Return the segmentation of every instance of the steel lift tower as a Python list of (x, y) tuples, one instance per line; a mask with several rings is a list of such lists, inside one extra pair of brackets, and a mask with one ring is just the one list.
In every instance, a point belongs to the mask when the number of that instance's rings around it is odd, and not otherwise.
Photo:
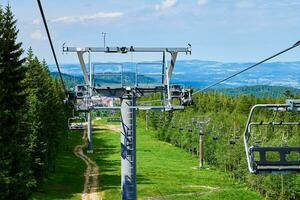
[[(159, 48), (127, 47), (87, 47), (83, 48), (71, 47), (63, 47), (63, 52), (72, 52), (77, 53), (83, 74), (84, 79), (86, 84), (85, 89), (88, 93), (84, 99), (84, 106), (78, 109), (88, 113), (88, 152), (93, 152), (91, 139), (92, 129), (92, 111), (99, 109), (121, 109), (121, 180), (122, 200), (137, 200), (136, 185), (136, 110), (162, 110), (164, 111), (176, 109), (183, 109), (185, 106), (173, 106), (171, 102), (170, 81), (178, 53), (182, 52), (187, 54), (191, 54), (191, 47), (189, 44), (188, 47), (170, 48), (163, 47)], [(152, 84), (143, 84), (139, 83), (137, 69), (135, 73), (136, 80), (134, 84), (130, 84), (126, 85), (121, 79), (121, 85), (112, 85), (106, 86), (96, 85), (93, 83), (94, 69), (91, 59), (91, 53), (118, 53), (122, 54), (131, 53), (162, 53), (163, 58), (160, 83)], [(153, 93), (155, 92), (161, 92), (163, 99), (163, 105), (159, 106), (137, 106), (136, 102), (137, 98), (149, 93)], [(95, 105), (92, 103), (91, 98), (94, 94), (107, 97), (120, 98), (121, 102), (121, 105), (117, 107), (107, 107)], [(89, 74), (88, 74), (83, 56), (86, 53), (88, 53), (89, 61)], [(171, 57), (169, 64), (166, 60), (166, 54), (169, 53)]]

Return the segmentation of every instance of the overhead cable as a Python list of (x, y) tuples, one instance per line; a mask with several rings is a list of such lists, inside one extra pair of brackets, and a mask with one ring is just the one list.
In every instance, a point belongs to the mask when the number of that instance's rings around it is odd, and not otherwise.
[(50, 33), (48, 27), (47, 23), (43, 9), (42, 5), (40, 0), (37, 0), (37, 1), (41, 15), (48, 38), (52, 52), (56, 65), (59, 75), (60, 79), (64, 89), (65, 94), (66, 96), (67, 92), (64, 81), (62, 77), (62, 76), (58, 62), (57, 58), (52, 41)]

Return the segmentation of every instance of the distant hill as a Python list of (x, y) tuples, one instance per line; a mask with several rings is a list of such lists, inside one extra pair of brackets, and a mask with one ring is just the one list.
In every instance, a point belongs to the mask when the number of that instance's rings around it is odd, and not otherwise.
[(225, 88), (219, 89), (217, 90), (225, 94), (233, 96), (244, 94), (249, 94), (253, 95), (257, 97), (285, 97), (284, 93), (287, 91), (289, 91), (294, 95), (300, 94), (300, 89), (298, 89), (290, 87), (276, 86), (259, 85), (255, 86), (246, 86), (234, 88)]
[[(77, 75), (73, 75), (62, 73), (62, 76), (67, 88), (74, 88), (75, 85), (80, 84), (84, 84), (84, 80), (83, 76)], [(94, 80), (96, 85), (118, 84), (120, 84), (120, 76), (108, 76), (101, 78), (95, 77), (95, 79)], [(123, 83), (126, 84), (131, 85), (135, 83), (135, 74), (130, 72), (125, 72), (123, 75)], [(149, 77), (143, 76), (139, 76), (139, 83), (152, 83), (157, 82), (157, 80)], [(51, 72), (51, 76), (54, 78), (58, 78), (58, 76), (59, 76), (57, 72)]]
[[(218, 86), (215, 88), (231, 88), (247, 86), (264, 85), (279, 86), (300, 88), (300, 61), (296, 62), (272, 62), (263, 64), (229, 80)], [(171, 81), (173, 83), (179, 83), (187, 86), (191, 86), (197, 88), (201, 88), (224, 78), (236, 72), (253, 64), (253, 62), (245, 63), (228, 63), (212, 61), (194, 60), (177, 60)], [(79, 76), (81, 76), (81, 70), (79, 64), (64, 64), (60, 66), (63, 73)], [(147, 74), (157, 74), (161, 71), (161, 67), (156, 64), (151, 65), (139, 66), (139, 72)], [(131, 72), (135, 72), (135, 65), (138, 63), (131, 63), (125, 62), (121, 63), (125, 71)], [(49, 66), (50, 71), (56, 71), (54, 64)], [(106, 67), (108, 68), (101, 71), (104, 71), (109, 69), (113, 70), (113, 67)], [(154, 80), (156, 78), (151, 76)]]
[[(292, 87), (276, 86), (260, 85), (257, 85), (253, 86), (245, 86), (234, 88), (220, 88), (216, 90), (219, 91), (225, 94), (233, 96), (244, 94), (247, 94), (254, 95), (257, 97), (285, 97), (284, 92), (289, 91), (293, 94), (300, 94), (300, 89), (294, 88)], [(62, 74), (65, 83), (68, 88), (73, 88), (77, 84), (83, 84), (84, 80), (82, 76), (74, 76), (67, 74)], [(96, 79), (96, 83), (100, 84), (115, 83), (119, 83), (119, 80), (114, 80)], [(58, 78), (58, 73), (56, 72), (51, 72), (51, 76), (54, 78)], [(153, 82), (152, 78), (143, 77), (144, 81), (148, 81)], [(133, 74), (127, 74), (128, 79), (134, 80)]]

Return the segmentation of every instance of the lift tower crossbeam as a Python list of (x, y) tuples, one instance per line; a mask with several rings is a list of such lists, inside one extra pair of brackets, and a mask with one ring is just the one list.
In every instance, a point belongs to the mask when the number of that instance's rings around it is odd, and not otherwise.
[(159, 52), (175, 52), (180, 53), (178, 52), (189, 54), (191, 54), (191, 47), (190, 45), (187, 47), (141, 47), (132, 47), (134, 46), (128, 47), (82, 47), (63, 47), (63, 52), (94, 52), (113, 53), (121, 53), (136, 52), (134, 53), (140, 52), (145, 53), (149, 53), (154, 52), (152, 53)]

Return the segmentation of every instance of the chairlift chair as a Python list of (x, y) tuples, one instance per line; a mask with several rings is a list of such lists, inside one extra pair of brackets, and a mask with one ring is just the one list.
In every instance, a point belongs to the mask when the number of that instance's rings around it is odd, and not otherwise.
[(217, 136), (213, 136), (213, 140), (215, 141), (219, 139), (219, 137)]
[(228, 143), (228, 144), (233, 145), (237, 144), (236, 143), (236, 142), (235, 138), (231, 138)]
[(67, 97), (64, 101), (65, 104), (68, 105), (74, 106), (75, 105), (76, 97), (76, 93), (73, 91), (69, 90), (68, 92), (67, 90)]
[(170, 89), (171, 97), (172, 99), (177, 98), (177, 99), (181, 98), (182, 88), (182, 86), (177, 84), (175, 85), (171, 85)]
[(68, 124), (69, 130), (82, 130), (86, 129), (86, 123), (85, 125), (86, 119), (81, 117), (80, 117), (76, 116), (78, 117), (72, 117), (68, 119)]
[(186, 106), (194, 104), (193, 103), (192, 96), (193, 90), (192, 88), (188, 88), (186, 89), (182, 89), (181, 94), (181, 96), (180, 101), (182, 106)]
[[(271, 122), (273, 123), (265, 122), (252, 122), (254, 111), (259, 108), (266, 108), (285, 111), (299, 111), (300, 105), (298, 100), (287, 100), (285, 104), (258, 104), (252, 107), (248, 119), (244, 133), (244, 143), (249, 171), (256, 174), (269, 173), (283, 173), (300, 172), (300, 146), (260, 146), (260, 142), (254, 142), (254, 144), (248, 144), (251, 136), (251, 130), (253, 125), (260, 126), (265, 125), (280, 126), (284, 125), (286, 126), (299, 125), (299, 122)], [(266, 155), (270, 153), (277, 153), (278, 156), (278, 160), (269, 160)], [(293, 152), (298, 155), (296, 159), (287, 158), (288, 154)]]
[(78, 99), (82, 99), (86, 96), (88, 96), (88, 91), (89, 93), (88, 89), (88, 85), (80, 84), (78, 86), (77, 84), (75, 88), (76, 98)]

